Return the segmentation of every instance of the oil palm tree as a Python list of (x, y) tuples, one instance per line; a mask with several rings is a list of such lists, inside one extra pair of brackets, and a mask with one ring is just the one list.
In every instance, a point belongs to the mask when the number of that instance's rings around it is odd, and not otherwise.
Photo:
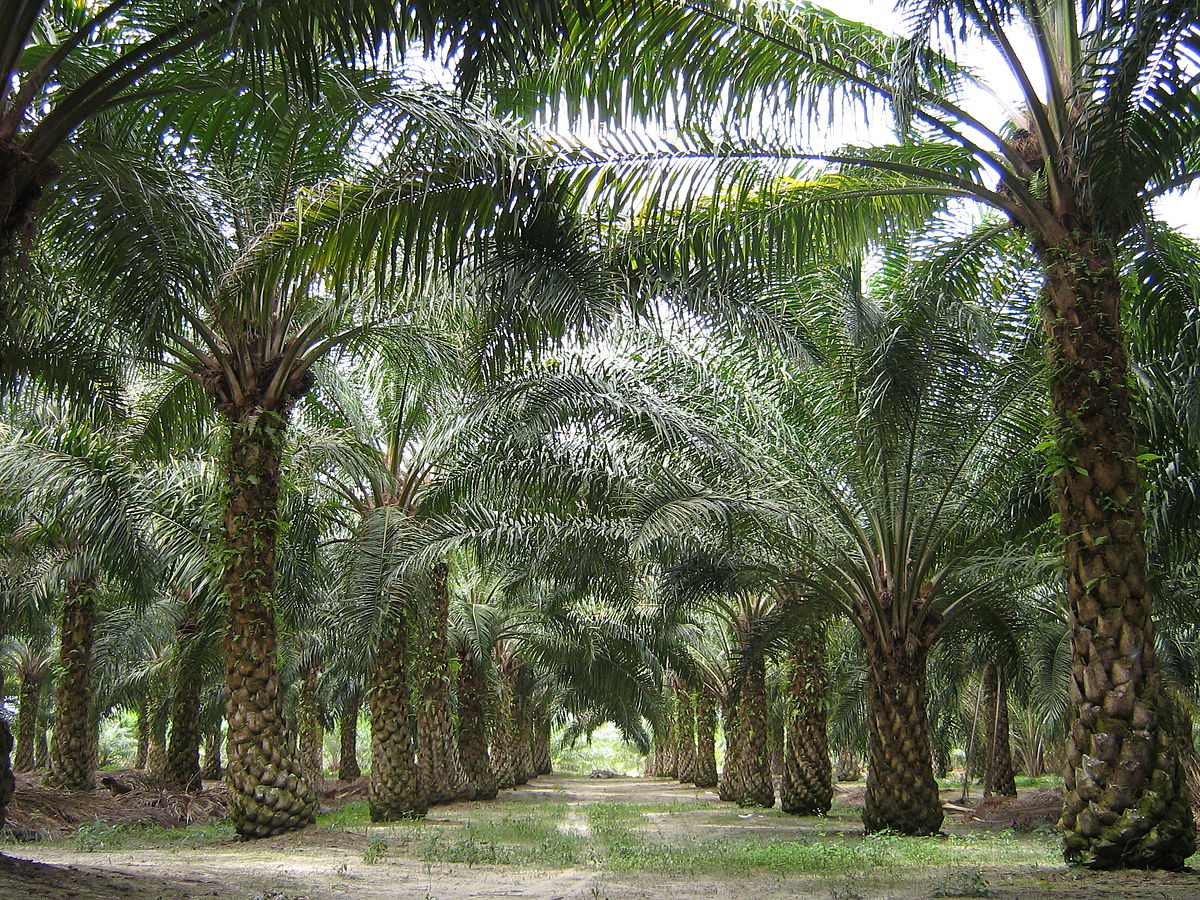
[[(1092, 867), (1179, 867), (1194, 847), (1194, 825), (1183, 801), (1169, 720), (1161, 721), (1144, 542), (1138, 440), (1130, 405), (1128, 348), (1123, 329), (1119, 249), (1150, 216), (1153, 199), (1200, 179), (1194, 54), (1200, 11), (1194, 3), (1074, 2), (1067, 0), (949, 3), (914, 0), (903, 5), (910, 34), (895, 36), (813, 6), (724, 2), (670, 2), (652, 11), (630, 6), (605, 17), (576, 16), (557, 54), (516, 90), (526, 98), (549, 86), (573, 99), (577, 113), (599, 113), (628, 123), (640, 118), (720, 133), (707, 141), (681, 140), (664, 153), (630, 141), (606, 166), (626, 171), (686, 167), (689, 185), (713, 183), (694, 174), (697, 159), (771, 158), (789, 175), (803, 161), (830, 166), (848, 179), (831, 203), (909, 195), (964, 199), (999, 209), (1022, 231), (1044, 280), (1042, 310), (1054, 424), (1055, 491), (1064, 547), (1075, 650), (1069, 761), (1062, 825), (1067, 860)], [(786, 213), (788, 188), (761, 204), (760, 182), (739, 174), (731, 184), (760, 215), (749, 214), (735, 233), (707, 228), (708, 238), (676, 241), (689, 259), (744, 258), (747, 252), (790, 261), (804, 254), (811, 230)], [(812, 147), (794, 113), (839, 107), (849, 111), (861, 101), (891, 115), (900, 143), (826, 150)], [(994, 103), (974, 70), (956, 63), (954, 54), (978, 47), (995, 58), (1017, 94)], [(713, 220), (697, 197), (695, 222)], [(648, 198), (620, 179), (625, 197)], [(1103, 745), (1103, 765), (1084, 764)], [(844, 216), (846, 233), (864, 233)]]
[[(386, 163), (400, 166), (413, 155), (428, 167), (432, 150), (459, 152), (453, 138), (491, 133), (464, 111), (440, 104), (436, 90), (345, 73), (327, 78), (321, 104), (298, 106), (282, 95), (262, 117), (258, 139), (216, 144), (201, 168), (187, 155), (146, 148), (106, 148), (93, 144), (62, 179), (93, 197), (92, 213), (106, 221), (110, 239), (89, 261), (97, 292), (107, 290), (115, 308), (151, 310), (144, 332), (153, 350), (203, 394), (223, 423), (224, 528), (220, 587), (229, 617), (225, 651), (230, 723), (226, 773), (234, 792), (233, 817), (241, 834), (261, 836), (309, 823), (315, 800), (289, 750), (275, 666), (279, 488), (286, 434), (294, 406), (314, 385), (313, 367), (331, 354), (361, 352), (365, 345), (391, 340), (401, 357), (421, 340), (400, 319), (417, 301), (369, 284), (346, 290), (328, 271), (293, 270), (290, 278), (261, 272), (254, 262), (261, 247), (271, 247), (271, 260), (319, 254), (319, 235), (293, 229), (291, 219), (304, 214), (303, 189), (363, 175), (366, 164), (354, 155), (366, 120), (386, 135), (405, 135)], [(47, 244), (64, 259), (75, 258), (91, 229), (78, 210), (55, 208), (48, 217)], [(104, 137), (90, 131), (77, 137), (77, 147)], [(447, 137), (450, 124), (461, 129)]]

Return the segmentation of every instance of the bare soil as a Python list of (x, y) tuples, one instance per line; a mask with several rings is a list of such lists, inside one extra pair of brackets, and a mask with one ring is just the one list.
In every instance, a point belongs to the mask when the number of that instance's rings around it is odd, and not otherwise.
[[(8, 844), (0, 861), (0, 900), (326, 900), (349, 898), (356, 900), (465, 900), (469, 898), (526, 898), (530, 900), (647, 900), (719, 898), (854, 900), (978, 896), (1023, 900), (1039, 898), (1200, 898), (1200, 875), (1193, 873), (1087, 873), (1056, 865), (956, 870), (942, 868), (872, 871), (833, 876), (780, 874), (770, 871), (733, 874), (614, 872), (593, 864), (572, 866), (431, 864), (401, 850), (369, 863), (363, 849), (374, 829), (319, 827), (254, 843), (220, 842), (196, 848), (84, 852), (69, 842)], [(433, 809), (424, 829), (444, 829), (448, 834), (484, 817), (497, 822), (550, 803), (566, 810), (557, 828), (589, 839), (588, 804), (623, 803), (652, 805), (637, 830), (655, 841), (690, 841), (759, 836), (765, 841), (855, 830), (852, 818), (796, 819), (768, 811), (753, 812), (714, 802), (715, 794), (663, 780), (640, 778), (592, 779), (549, 775), (486, 804), (464, 803)], [(1020, 816), (1034, 816), (1052, 805), (1048, 794), (1033, 792), (1018, 801), (991, 801), (974, 811), (947, 818), (948, 832), (1009, 826)], [(851, 788), (835, 798), (842, 807), (857, 805), (861, 796)], [(341, 794), (354, 797), (352, 786)]]

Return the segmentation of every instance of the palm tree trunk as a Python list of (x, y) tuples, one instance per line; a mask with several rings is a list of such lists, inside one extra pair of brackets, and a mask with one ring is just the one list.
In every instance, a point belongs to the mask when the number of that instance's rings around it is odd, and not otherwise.
[(771, 771), (770, 729), (765, 680), (765, 662), (760, 655), (744, 659), (744, 677), (740, 688), (737, 709), (738, 751), (734, 761), (738, 771), (737, 782), (741, 791), (733, 798), (739, 805), (771, 808), (775, 801), (774, 787)]
[[(33, 770), (35, 758), (35, 745), (39, 719), (41, 692), (41, 680), (22, 676), (19, 688), (19, 704), (17, 720), (16, 751), (12, 758), (12, 768), (16, 773)], [(0, 791), (0, 808), (5, 804), (2, 789)], [(0, 765), (4, 754), (0, 749)], [(5, 739), (0, 734), (0, 744)], [(0, 772), (0, 783), (4, 775)]]
[(1146, 579), (1144, 515), (1137, 460), (1138, 444), (1130, 400), (1130, 372), (1121, 325), (1121, 291), (1112, 242), (1090, 232), (1076, 219), (1053, 225), (1034, 237), (1046, 267), (1045, 322), (1057, 451), (1063, 461), (1055, 477), (1059, 517), (1066, 550), (1067, 595), (1073, 654), (1070, 690), (1074, 714), (1068, 741), (1062, 824), (1066, 860), (1097, 868), (1130, 867), (1179, 868), (1195, 849), (1195, 827), (1172, 730), (1160, 702), (1161, 681), (1155, 657), (1151, 598)]
[(295, 756), (294, 744), (283, 715), (279, 689), (275, 603), (277, 574), (276, 563), (281, 456), (285, 420), (279, 415), (264, 411), (230, 424), (226, 468), (223, 565), (220, 580), (228, 611), (224, 647), (228, 726), (226, 780), (231, 790), (230, 816), (238, 834), (244, 838), (265, 837), (308, 825), (315, 821), (316, 796)]
[(427, 801), (431, 806), (464, 798), (468, 791), (459, 758), (452, 712), (452, 687), (447, 630), (449, 613), (448, 566), (445, 562), (435, 565), (431, 578), (430, 602), (423, 620), (425, 631), (418, 643), (417, 666), (419, 705), (417, 712), (417, 734), (418, 756), (422, 780), (427, 792)]
[(167, 753), (166, 781), (174, 787), (186, 791), (198, 790), (201, 786), (201, 772), (199, 758), (201, 735), (199, 720), (200, 712), (201, 680), (200, 673), (188, 657), (188, 650), (199, 629), (194, 616), (185, 613), (177, 627), (176, 636), (177, 654), (172, 686), (170, 738)]
[(514, 758), (514, 775), (517, 784), (526, 784), (531, 778), (535, 777), (533, 762), (532, 745), (532, 716), (529, 701), (517, 697), (514, 703), (515, 719), (515, 727), (514, 731), (516, 739)]
[(200, 772), (200, 779), (205, 780), (217, 780), (223, 778), (223, 768), (221, 760), (222, 732), (219, 723), (208, 735), (205, 741), (204, 754), (204, 760)]
[(49, 767), (49, 744), (48, 735), (50, 730), (52, 715), (48, 708), (50, 699), (49, 692), (45, 691), (39, 704), (39, 722), (35, 737), (34, 758), (34, 770), (41, 770)]
[(156, 679), (150, 690), (148, 703), (149, 722), (147, 752), (145, 771), (148, 778), (159, 780), (165, 779), (167, 772), (167, 729), (170, 717), (170, 707), (161, 685)]
[(56, 688), (54, 733), (50, 751), (49, 770), (43, 782), (49, 786), (69, 790), (94, 790), (98, 751), (97, 720), (93, 713), (92, 682), (92, 653), (96, 620), (94, 582), (89, 581), (69, 583), (63, 598), (60, 637), (59, 676)]
[(842, 747), (838, 754), (835, 770), (836, 780), (840, 782), (851, 781), (859, 781), (862, 777), (862, 767), (859, 754), (849, 747)]
[(338, 779), (348, 782), (356, 780), (362, 775), (357, 756), (357, 735), (358, 721), (362, 700), (361, 695), (357, 692), (343, 706), (339, 720), (339, 764)]
[(459, 665), (457, 681), (458, 716), (459, 720), (458, 745), (464, 775), (474, 789), (475, 800), (493, 800), (498, 792), (498, 780), (493, 770), (488, 750), (486, 711), (488, 688), (487, 674), (477, 665), (474, 655), (468, 647), (462, 647), (459, 651)]
[(675, 745), (676, 749), (676, 777), (682, 783), (694, 783), (696, 776), (696, 763), (695, 716), (691, 695), (683, 685), (676, 687)]
[(985, 665), (983, 679), (985, 738), (984, 797), (996, 794), (1015, 797), (1017, 793), (1009, 736), (1009, 724), (1007, 704), (1007, 691), (1003, 671), (992, 661)]
[(424, 817), (427, 805), (416, 761), (413, 730), (410, 723), (410, 689), (406, 669), (407, 635), (402, 612), (395, 608), (377, 650), (375, 669), (369, 693), (371, 716), (371, 769), (368, 793), (371, 818), (377, 822)]
[(926, 667), (928, 648), (914, 639), (899, 645), (873, 637), (865, 640), (868, 665), (868, 690), (869, 762), (863, 822), (868, 833), (888, 830), (907, 835), (928, 835), (939, 832), (944, 817), (937, 784), (932, 772), (932, 750), (926, 708)]
[(320, 668), (315, 665), (306, 666), (303, 675), (299, 703), (299, 732), (300, 738), (299, 761), (307, 779), (315, 791), (319, 791), (323, 782), (323, 730), (321, 726), (319, 703), (317, 696), (317, 682)]
[(786, 752), (780, 793), (783, 811), (799, 815), (826, 815), (831, 807), (833, 793), (832, 768), (829, 755), (826, 720), (827, 704), (827, 687), (825, 671), (824, 632), (823, 628), (814, 628), (792, 640), (789, 655), (790, 676), (787, 717)]
[(695, 713), (696, 725), (696, 757), (694, 782), (697, 787), (706, 788), (717, 787), (718, 781), (715, 748), (715, 733), (716, 727), (714, 701), (703, 688), (696, 695)]
[(535, 721), (535, 736), (534, 753), (535, 775), (553, 774), (553, 767), (551, 737), (551, 723), (550, 718), (543, 705), (539, 704), (536, 710)]
[(741, 780), (742, 771), (739, 759), (741, 752), (741, 729), (739, 725), (739, 717), (737, 697), (732, 694), (722, 700), (722, 722), (725, 739), (725, 751), (723, 767), (719, 778), (718, 791), (719, 798), (724, 801), (737, 801), (745, 792)]
[(11, 801), (15, 792), (15, 778), (11, 761), (11, 754), (13, 747), (13, 737), (6, 721), (0, 716), (0, 829), (4, 828), (7, 812), (7, 808)]
[(513, 788), (516, 783), (516, 738), (515, 684), (516, 678), (512, 659), (501, 659), (498, 667), (500, 678), (500, 689), (495, 711), (495, 721), (492, 733), (492, 762), (500, 789)]
[(138, 727), (137, 732), (137, 745), (134, 766), (137, 770), (144, 771), (146, 767), (150, 741), (151, 717), (149, 710), (149, 698), (145, 693), (138, 697), (137, 714)]

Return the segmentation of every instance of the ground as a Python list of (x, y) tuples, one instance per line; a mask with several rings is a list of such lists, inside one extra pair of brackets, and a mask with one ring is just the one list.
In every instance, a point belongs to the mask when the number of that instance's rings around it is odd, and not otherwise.
[(0, 898), (7, 900), (194, 900), (273, 900), (522, 898), (526, 900), (658, 900), (662, 898), (820, 898), (824, 900), (955, 897), (1036, 898), (1200, 898), (1200, 874), (1086, 873), (1060, 865), (1056, 837), (1046, 828), (1021, 833), (966, 817), (948, 818), (945, 836), (923, 839), (861, 835), (856, 806), (861, 791), (843, 791), (829, 818), (795, 818), (773, 810), (745, 810), (718, 801), (713, 793), (659, 779), (546, 776), (486, 804), (464, 803), (434, 809), (426, 821), (385, 826), (369, 825), (362, 802), (350, 802), (321, 816), (318, 825), (305, 831), (249, 844), (236, 842), (228, 825), (214, 824), (176, 828), (90, 825), (56, 841), (9, 844), (0, 863)]

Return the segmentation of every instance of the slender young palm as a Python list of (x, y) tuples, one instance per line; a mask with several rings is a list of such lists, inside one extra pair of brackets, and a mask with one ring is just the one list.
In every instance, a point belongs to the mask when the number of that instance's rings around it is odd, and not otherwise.
[[(729, 122), (732, 138), (648, 154), (640, 147), (611, 161), (627, 171), (649, 155), (678, 167), (678, 159), (746, 157), (779, 159), (785, 169), (802, 160), (829, 163), (851, 178), (841, 199), (911, 195), (967, 198), (1003, 211), (1028, 237), (1045, 279), (1042, 308), (1057, 459), (1055, 487), (1064, 546), (1075, 653), (1071, 746), (1062, 822), (1066, 859), (1092, 867), (1178, 867), (1194, 848), (1194, 824), (1184, 801), (1169, 721), (1161, 721), (1144, 541), (1138, 441), (1130, 405), (1128, 350), (1122, 327), (1118, 247), (1146, 220), (1154, 198), (1200, 179), (1200, 105), (1195, 57), (1200, 11), (1195, 3), (1049, 0), (905, 3), (911, 35), (897, 38), (815, 7), (717, 1), (625, 8), (603, 19), (576, 18), (555, 59), (532, 79), (575, 98), (579, 110), (629, 119), (639, 115), (711, 129), (714, 121)], [(821, 109), (831, 97), (866, 100), (894, 113), (903, 144), (829, 151), (797, 150), (793, 109)], [(740, 225), (741, 245), (726, 232), (686, 244), (689, 256), (740, 258), (742, 248), (784, 259), (803, 254), (806, 229), (782, 212), (787, 190), (778, 202), (758, 203), (760, 227)], [(1018, 90), (1013, 104), (993, 118), (977, 76), (938, 51), (943, 47), (973, 53), (973, 40), (997, 57)], [(765, 114), (773, 142), (747, 140)], [(710, 218), (697, 202), (698, 219)]]

